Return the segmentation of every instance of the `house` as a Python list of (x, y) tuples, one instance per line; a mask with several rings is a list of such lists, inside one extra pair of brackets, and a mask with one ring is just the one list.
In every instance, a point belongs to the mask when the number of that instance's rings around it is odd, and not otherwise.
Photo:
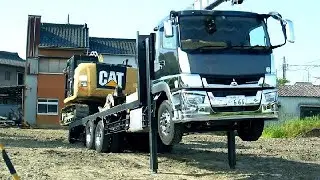
[(279, 102), (281, 106), (279, 110), (280, 121), (281, 120), (287, 120), (291, 119), (308, 117), (309, 116), (320, 115), (320, 85), (314, 85), (311, 83), (299, 82), (292, 85), (288, 85), (280, 86), (279, 89)]
[(10, 86), (23, 85), (23, 81), (25, 66), (25, 60), (20, 57), (19, 57), (18, 53), (8, 52), (4, 51), (0, 51), (0, 86)]
[(26, 59), (27, 63), (25, 84), (26, 84), (25, 94), (24, 113), (25, 121), (32, 126), (43, 127), (55, 127), (59, 126), (59, 111), (63, 106), (63, 102), (65, 95), (65, 77), (62, 70), (66, 67), (66, 63), (69, 58), (75, 54), (84, 54), (88, 52), (89, 48), (89, 30), (86, 24), (58, 24), (41, 22), (41, 16), (28, 15), (28, 25), (26, 55)]
[(0, 116), (7, 117), (11, 111), (11, 110), (15, 111), (22, 106), (22, 102), (23, 98), (22, 97), (23, 86), (25, 65), (25, 60), (23, 59), (15, 52), (0, 51)]
[(64, 104), (63, 103), (65, 96), (65, 77), (62, 70), (66, 67), (67, 60), (74, 55), (88, 54), (92, 51), (96, 51), (104, 58), (104, 62), (115, 63), (121, 63), (128, 58), (129, 64), (134, 64), (134, 59), (135, 40), (130, 39), (108, 38), (89, 37), (89, 29), (87, 24), (62, 24), (41, 22), (41, 16), (28, 15), (28, 25), (26, 55), (27, 66), (26, 67), (26, 78), (25, 83), (27, 87), (25, 89), (24, 113), (25, 121), (32, 126), (41, 127), (60, 127), (59, 120), (60, 118), (59, 113)]
[(102, 55), (103, 59), (104, 62), (114, 64), (118, 64), (128, 60), (128, 64), (134, 66), (132, 67), (137, 67), (135, 60), (135, 46), (136, 40), (134, 39), (109, 38), (107, 38), (89, 37), (89, 42), (90, 50), (95, 51), (101, 55)]

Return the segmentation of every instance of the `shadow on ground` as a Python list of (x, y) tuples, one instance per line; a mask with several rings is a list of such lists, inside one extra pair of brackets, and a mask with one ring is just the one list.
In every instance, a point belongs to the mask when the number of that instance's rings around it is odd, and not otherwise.
[[(246, 179), (320, 179), (320, 165), (288, 160), (281, 158), (249, 153), (237, 154), (237, 164), (235, 170), (231, 170), (228, 165), (228, 158), (227, 153), (225, 153), (227, 146), (226, 142), (191, 141), (188, 141), (188, 144), (180, 144), (176, 146), (171, 154), (159, 154), (159, 168), (160, 174), (181, 175), (197, 178), (221, 174), (229, 176), (246, 176)], [(49, 139), (44, 139), (40, 141), (33, 137), (14, 135), (7, 135), (0, 132), (0, 142), (8, 147), (37, 148), (55, 148), (59, 147), (68, 148), (84, 148), (81, 143), (72, 144), (68, 144), (65, 138)], [(182, 174), (161, 172), (161, 167), (173, 164), (172, 161), (178, 162), (187, 166), (192, 166), (207, 171), (203, 173), (186, 173)], [(251, 148), (248, 146), (242, 146), (237, 144), (237, 148), (245, 150)], [(225, 152), (218, 152), (214, 150), (223, 148)], [(137, 153), (139, 154), (143, 154), (147, 157), (149, 153)]]
[(72, 148), (76, 146), (80, 146), (82, 144), (77, 144), (73, 145), (68, 143), (66, 139), (67, 138), (61, 137), (55, 138), (41, 137), (41, 134), (40, 134), (36, 136), (27, 136), (15, 134), (10, 134), (10, 135), (2, 133), (0, 133), (0, 143), (4, 145), (5, 147), (9, 147), (28, 148), (56, 148), (60, 147), (67, 148)]
[[(176, 147), (173, 153), (160, 155), (159, 156), (167, 159), (168, 160), (173, 160), (178, 161), (187, 165), (188, 166), (193, 166), (210, 172), (199, 174), (185, 174), (163, 173), (164, 174), (183, 175), (187, 176), (198, 177), (209, 176), (215, 174), (231, 174), (238, 175), (240, 174), (248, 176), (246, 179), (280, 179), (320, 179), (320, 165), (316, 164), (293, 161), (288, 160), (281, 158), (266, 156), (260, 156), (257, 154), (237, 154), (237, 164), (235, 170), (230, 169), (228, 165), (228, 157), (227, 153), (219, 152), (207, 151), (209, 150), (193, 149), (196, 148), (200, 148), (195, 145), (189, 149), (187, 144), (183, 144)], [(218, 145), (211, 145), (208, 147), (217, 147), (222, 146), (221, 142), (217, 142)], [(245, 147), (245, 148), (249, 149), (249, 147)]]

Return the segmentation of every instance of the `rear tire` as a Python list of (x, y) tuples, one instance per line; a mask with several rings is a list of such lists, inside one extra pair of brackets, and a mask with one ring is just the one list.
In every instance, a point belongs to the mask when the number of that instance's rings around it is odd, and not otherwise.
[(264, 127), (264, 120), (253, 120), (251, 121), (243, 121), (239, 122), (239, 126), (237, 130), (238, 136), (244, 141), (256, 141), (261, 137)]
[(104, 124), (102, 120), (100, 120), (97, 125), (95, 135), (95, 148), (97, 152), (102, 153), (109, 152), (110, 148), (110, 135), (105, 135)]
[(89, 121), (86, 125), (85, 130), (85, 143), (87, 148), (90, 149), (94, 149), (95, 135), (96, 125), (93, 121)]
[(97, 125), (95, 136), (94, 146), (95, 146), (97, 152), (102, 153), (112, 152), (113, 153), (118, 153), (123, 151), (124, 139), (123, 134), (121, 133), (110, 134), (106, 135), (104, 124), (102, 120), (100, 120)]
[(182, 139), (183, 133), (181, 124), (177, 124), (172, 121), (173, 114), (172, 113), (172, 108), (168, 100), (166, 100), (161, 103), (159, 107), (157, 116), (158, 120), (158, 131), (161, 142), (165, 145), (169, 146), (180, 143)]

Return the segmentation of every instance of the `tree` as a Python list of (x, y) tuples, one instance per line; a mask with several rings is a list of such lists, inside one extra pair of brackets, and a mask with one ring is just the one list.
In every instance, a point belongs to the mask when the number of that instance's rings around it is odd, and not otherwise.
[(277, 78), (277, 86), (281, 86), (286, 85), (284, 84), (291, 82), (289, 80), (280, 78)]

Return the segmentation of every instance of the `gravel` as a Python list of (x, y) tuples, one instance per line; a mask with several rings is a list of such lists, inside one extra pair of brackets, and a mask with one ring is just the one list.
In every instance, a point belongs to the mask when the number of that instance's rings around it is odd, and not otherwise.
[[(207, 134), (193, 134), (184, 137), (182, 143), (176, 146), (171, 154), (159, 155), (159, 165), (158, 174), (152, 175), (149, 169), (149, 153), (134, 153), (130, 152), (122, 153), (109, 153), (99, 154), (92, 150), (87, 150), (81, 143), (75, 144), (68, 144), (66, 139), (67, 135), (67, 130), (61, 130), (25, 129), (9, 128), (0, 128), (0, 143), (4, 144), (7, 152), (19, 176), (23, 179), (31, 180), (72, 179), (79, 180), (86, 179), (161, 179), (165, 180), (172, 179), (180, 180), (185, 179), (279, 179), (320, 179), (320, 138), (313, 137), (289, 139), (266, 139), (262, 138), (255, 142), (243, 142), (236, 136), (237, 156), (237, 163), (235, 171), (229, 168), (227, 158), (227, 150), (226, 137)], [(0, 159), (0, 179), (10, 179), (10, 174), (2, 158)]]

